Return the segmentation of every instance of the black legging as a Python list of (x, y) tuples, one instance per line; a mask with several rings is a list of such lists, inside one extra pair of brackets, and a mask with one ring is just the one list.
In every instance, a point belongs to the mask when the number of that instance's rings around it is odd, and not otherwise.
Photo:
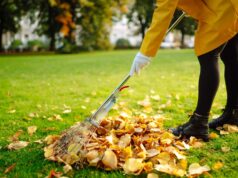
[(219, 72), (219, 66), (218, 61), (219, 55), (225, 66), (225, 80), (227, 92), (227, 101), (226, 108), (238, 108), (238, 34), (230, 40), (225, 44), (217, 48), (212, 51), (198, 57), (200, 65), (200, 72), (199, 85), (198, 100), (197, 107), (195, 111), (198, 114), (206, 116), (209, 115), (210, 110), (219, 85), (219, 79), (220, 81)]

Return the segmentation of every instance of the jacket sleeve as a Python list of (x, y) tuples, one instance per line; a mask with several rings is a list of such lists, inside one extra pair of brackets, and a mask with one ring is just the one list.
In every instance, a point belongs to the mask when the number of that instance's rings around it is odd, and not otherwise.
[(157, 51), (159, 48), (171, 21), (179, 0), (157, 0), (156, 3), (156, 8), (155, 8), (152, 20), (150, 27), (146, 33), (140, 49), (140, 52), (146, 56), (150, 57), (154, 57), (156, 55)]

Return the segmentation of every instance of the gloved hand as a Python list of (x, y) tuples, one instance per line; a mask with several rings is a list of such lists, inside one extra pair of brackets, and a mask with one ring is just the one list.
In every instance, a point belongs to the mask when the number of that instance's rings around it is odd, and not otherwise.
[(144, 55), (139, 52), (138, 52), (134, 59), (133, 63), (131, 67), (130, 74), (130, 76), (134, 76), (132, 75), (136, 74), (138, 75), (139, 74), (141, 69), (142, 69), (148, 65), (150, 64), (151, 60), (151, 58)]

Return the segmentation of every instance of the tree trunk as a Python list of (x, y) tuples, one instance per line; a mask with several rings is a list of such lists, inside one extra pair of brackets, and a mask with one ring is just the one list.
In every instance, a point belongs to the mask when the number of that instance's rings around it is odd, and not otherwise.
[(182, 28), (181, 33), (181, 48), (185, 48), (185, 32)]
[(143, 22), (143, 20), (141, 16), (139, 14), (139, 23), (140, 21), (141, 30), (142, 40), (143, 40), (145, 36), (146, 26)]
[(3, 50), (3, 44), (2, 40), (3, 34), (2, 21), (0, 18), (0, 52), (4, 51)]
[(49, 18), (48, 16), (49, 20), (48, 18), (49, 24), (48, 23), (49, 27), (49, 31), (50, 43), (49, 49), (50, 51), (54, 51), (55, 49), (55, 32), (56, 34), (55, 30), (56, 32), (55, 28), (54, 19), (55, 17), (54, 10), (50, 5), (49, 8)]

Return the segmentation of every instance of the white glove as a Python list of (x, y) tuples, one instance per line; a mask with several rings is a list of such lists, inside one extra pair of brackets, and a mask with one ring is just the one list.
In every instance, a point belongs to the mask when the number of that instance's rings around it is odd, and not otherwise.
[(141, 69), (142, 69), (148, 65), (150, 64), (151, 60), (151, 58), (144, 55), (139, 52), (138, 52), (134, 59), (133, 63), (131, 67), (130, 74), (130, 76), (133, 76), (136, 72), (137, 76), (139, 74)]

